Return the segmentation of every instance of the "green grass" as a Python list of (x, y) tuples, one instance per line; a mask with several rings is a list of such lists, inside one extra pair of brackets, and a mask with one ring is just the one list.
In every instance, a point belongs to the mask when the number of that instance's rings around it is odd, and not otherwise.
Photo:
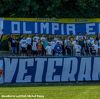
[[(98, 84), (90, 85), (92, 84), (88, 85), (85, 84), (84, 86), (83, 84), (79, 85), (78, 84), (74, 85), (68, 85), (64, 84), (66, 85), (45, 85), (43, 86), (39, 85), (23, 86), (9, 85), (11, 86), (0, 86), (0, 99), (96, 99), (100, 99), (100, 85)], [(32, 95), (36, 98), (31, 97), (32, 98), (25, 97), (27, 98), (21, 98), (23, 97), (17, 98), (19, 97), (15, 98), (2, 98), (1, 95), (17, 95), (15, 96), (22, 95)], [(38, 96), (36, 97), (34, 96), (36, 95), (40, 95), (43, 96), (39, 98)], [(44, 95), (44, 98), (43, 97)]]

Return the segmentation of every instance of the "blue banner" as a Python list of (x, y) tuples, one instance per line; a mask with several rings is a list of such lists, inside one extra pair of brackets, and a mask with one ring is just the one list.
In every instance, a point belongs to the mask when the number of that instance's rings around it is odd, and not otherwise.
[(3, 77), (2, 82), (5, 83), (12, 83), (33, 82), (31, 83), (38, 82), (61, 82), (78, 81), (100, 81), (100, 57), (49, 57), (27, 58), (29, 57), (24, 58), (20, 57), (21, 58), (10, 57), (12, 58), (7, 57), (9, 58), (4, 58), (1, 60), (0, 61), (1, 63), (3, 60)]
[(3, 18), (0, 18), (0, 37), (3, 33)]
[(93, 23), (68, 23), (52, 22), (40, 22), (24, 21), (18, 21), (4, 20), (3, 23), (3, 33), (6, 34), (48, 34), (63, 35), (72, 35), (70, 34), (76, 35), (80, 32), (81, 33), (87, 33), (88, 35), (91, 34), (96, 34), (100, 33), (100, 24), (99, 22)]

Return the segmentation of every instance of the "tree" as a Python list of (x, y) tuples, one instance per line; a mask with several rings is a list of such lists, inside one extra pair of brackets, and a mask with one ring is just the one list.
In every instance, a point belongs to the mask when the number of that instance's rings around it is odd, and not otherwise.
[(31, 17), (48, 18), (54, 18), (52, 17), (59, 18), (63, 18), (67, 17), (76, 18), (81, 17), (85, 18), (90, 17), (88, 18), (93, 17), (100, 17), (100, 4), (99, 0), (40, 0), (42, 1), (38, 0), (0, 0), (0, 17)]

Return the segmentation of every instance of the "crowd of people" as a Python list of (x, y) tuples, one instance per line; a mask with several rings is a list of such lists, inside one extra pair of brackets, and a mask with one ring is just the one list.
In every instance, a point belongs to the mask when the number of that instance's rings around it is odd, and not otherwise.
[(37, 35), (33, 36), (34, 37), (30, 36), (24, 37), (23, 35), (23, 37), (19, 39), (15, 39), (13, 35), (11, 35), (11, 38), (10, 36), (8, 40), (10, 43), (10, 49), (13, 55), (17, 55), (18, 53), (18, 55), (27, 56), (47, 56), (45, 55), (50, 56), (60, 56), (64, 55), (65, 57), (65, 55), (72, 56), (72, 55), (77, 56), (81, 56), (96, 55), (100, 55), (100, 35), (96, 35), (95, 37), (91, 37), (86, 35), (78, 35), (74, 37), (68, 36), (64, 39), (58, 38), (54, 36), (54, 38), (50, 40), (48, 40), (48, 38), (46, 36), (42, 35), (41, 37)]

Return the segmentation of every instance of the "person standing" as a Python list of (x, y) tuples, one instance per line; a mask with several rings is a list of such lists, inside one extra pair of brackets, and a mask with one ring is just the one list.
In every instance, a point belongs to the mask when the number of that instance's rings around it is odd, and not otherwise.
[(42, 55), (43, 46), (40, 40), (39, 40), (37, 44), (37, 49), (39, 57), (40, 56)]
[(23, 37), (20, 41), (20, 51), (22, 55), (26, 56), (27, 52), (27, 42), (25, 37)]
[(33, 56), (37, 56), (38, 52), (37, 54), (37, 44), (36, 40), (33, 40), (32, 45), (32, 52)]
[(60, 43), (61, 42), (57, 42), (57, 43), (54, 48), (55, 54), (57, 56), (63, 55), (62, 54), (62, 47)]
[(45, 57), (46, 53), (46, 47), (48, 46), (48, 42), (47, 39), (46, 39), (42, 40), (43, 47), (41, 48), (43, 48), (42, 51), (42, 55), (44, 55)]
[(51, 56), (53, 54), (53, 50), (50, 42), (49, 42), (45, 49), (46, 49), (46, 55)]
[(33, 40), (37, 40), (35, 41), (38, 42), (40, 38), (39, 37), (37, 34), (33, 37)]
[(27, 55), (31, 55), (32, 51), (32, 41), (31, 37), (27, 37), (26, 39), (27, 45)]
[(75, 45), (74, 44), (75, 54), (76, 56), (80, 56), (81, 54), (81, 47), (78, 43), (77, 41)]
[(13, 35), (10, 35), (12, 36), (8, 39), (10, 42), (12, 54), (15, 55), (17, 51), (17, 46), (16, 42), (17, 42)]
[(81, 55), (83, 55), (84, 57), (85, 53), (85, 41), (84, 43), (85, 39), (82, 37), (80, 37), (78, 42), (81, 47)]

